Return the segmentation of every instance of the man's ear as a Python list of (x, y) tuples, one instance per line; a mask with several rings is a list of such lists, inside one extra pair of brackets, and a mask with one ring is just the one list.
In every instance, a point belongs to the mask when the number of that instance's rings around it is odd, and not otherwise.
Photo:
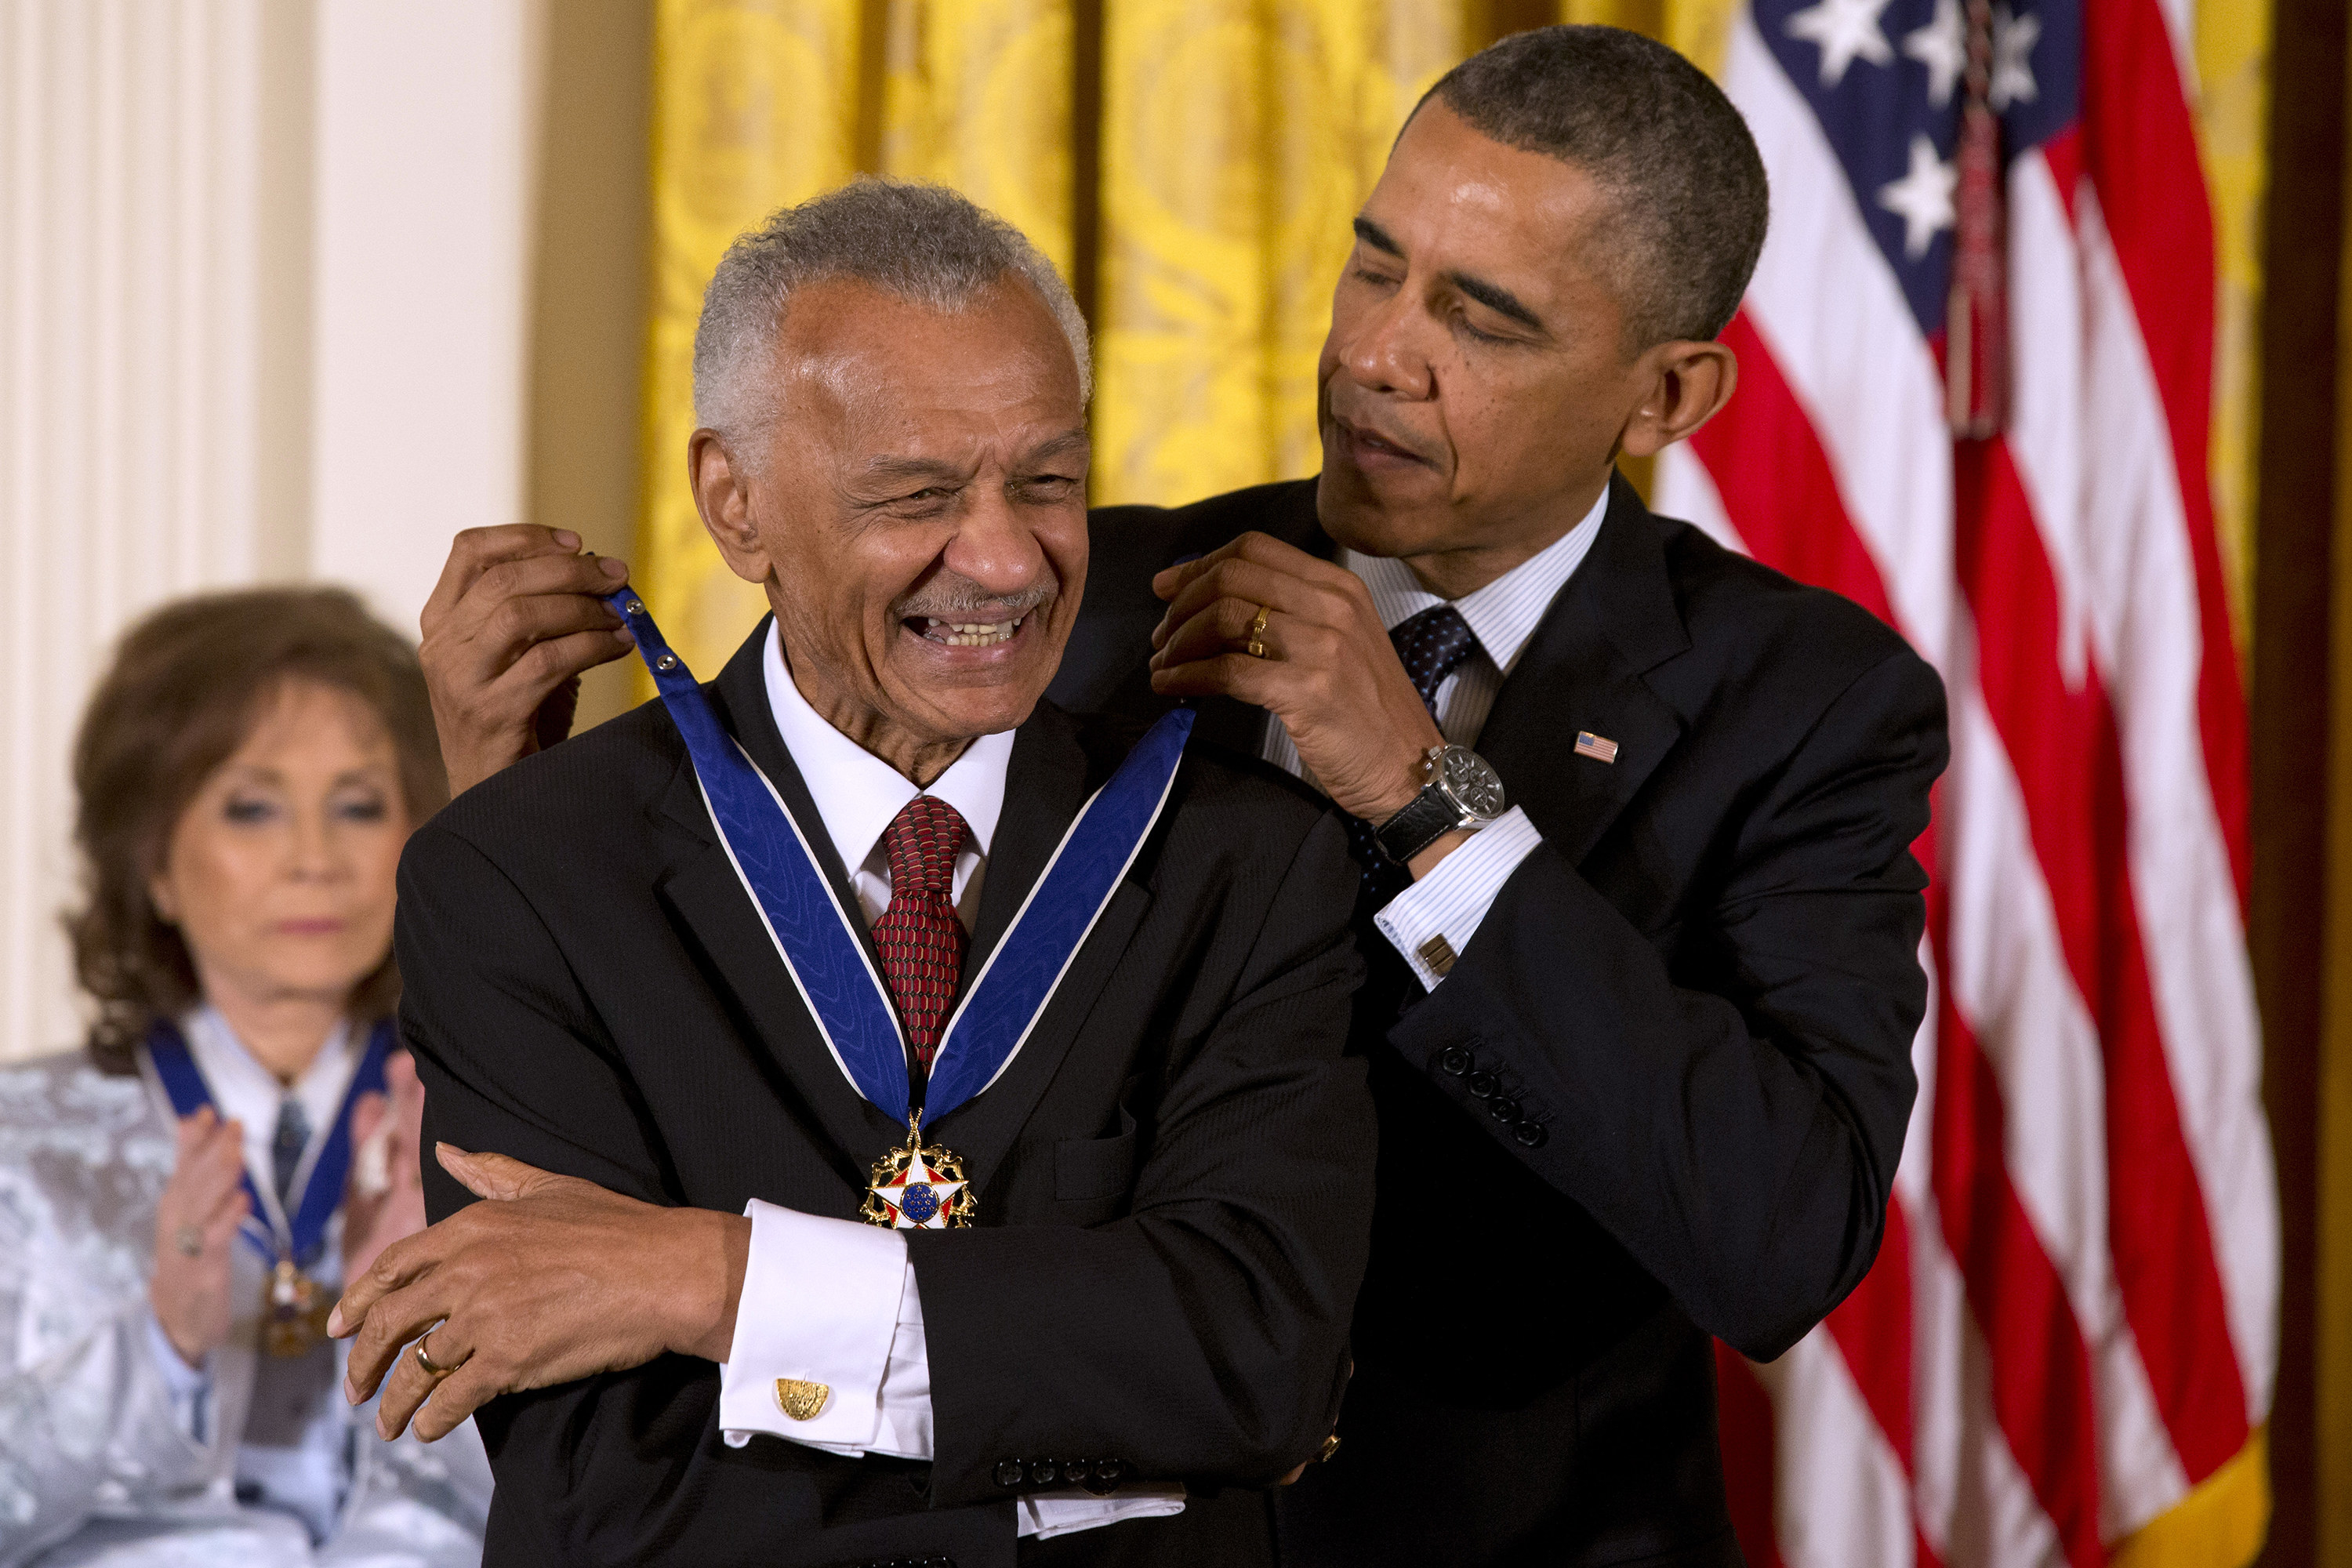
[(688, 452), (689, 482), (702, 522), (731, 572), (747, 582), (764, 584), (771, 574), (771, 563), (760, 540), (752, 511), (748, 475), (740, 469), (718, 431), (700, 427), (690, 437)]
[(1708, 341), (1675, 341), (1657, 345), (1642, 357), (1643, 373), (1649, 377), (1649, 390), (1636, 408), (1621, 437), (1622, 450), (1633, 457), (1650, 457), (1693, 434), (1727, 403), (1736, 386), (1738, 367), (1735, 353), (1722, 342)]

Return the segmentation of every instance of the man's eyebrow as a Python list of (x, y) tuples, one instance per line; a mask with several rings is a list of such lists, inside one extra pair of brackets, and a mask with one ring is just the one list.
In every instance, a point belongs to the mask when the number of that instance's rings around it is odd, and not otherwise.
[(1460, 292), (1504, 316), (1517, 321), (1533, 331), (1549, 336), (1549, 332), (1539, 317), (1507, 290), (1473, 276), (1458, 272), (1444, 274), (1445, 280)]
[(1088, 447), (1088, 437), (1085, 428), (1073, 428), (1041, 442), (1024, 454), (1024, 466), (1047, 462), (1077, 452), (1084, 452)]
[[(1456, 271), (1444, 274), (1446, 282), (1465, 295), (1537, 332), (1549, 336), (1549, 330), (1538, 316), (1507, 289), (1474, 276)], [(1360, 241), (1381, 252), (1402, 259), (1405, 257), (1402, 246), (1385, 230), (1370, 219), (1360, 216), (1353, 220), (1353, 229)]]
[(863, 471), (869, 477), (887, 479), (902, 479), (937, 478), (962, 479), (965, 471), (960, 467), (941, 458), (904, 456), (876, 455), (867, 459)]

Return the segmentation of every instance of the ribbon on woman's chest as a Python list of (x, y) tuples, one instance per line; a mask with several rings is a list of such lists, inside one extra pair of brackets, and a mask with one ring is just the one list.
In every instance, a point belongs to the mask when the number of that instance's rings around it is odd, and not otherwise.
[(695, 677), (667, 645), (636, 593), (624, 589), (607, 601), (624, 618), (688, 749), (705, 803), (726, 854), (841, 1072), (864, 1098), (908, 1130), (908, 1142), (875, 1162), (863, 1216), (894, 1228), (941, 1228), (970, 1224), (978, 1205), (954, 1153), (922, 1140), (922, 1121), (936, 1122), (992, 1085), (1015, 1058), (1164, 809), (1195, 716), (1188, 708), (1172, 710), (1151, 726), (1080, 811), (950, 1018), (925, 1080), (915, 1065), (896, 1008), (853, 920), (811, 849), (809, 838), (769, 779), (718, 720)]

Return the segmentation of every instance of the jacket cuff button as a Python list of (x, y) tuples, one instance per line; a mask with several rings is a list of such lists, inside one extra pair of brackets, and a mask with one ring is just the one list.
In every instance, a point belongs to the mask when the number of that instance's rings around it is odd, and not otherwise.
[(1522, 1146), (1530, 1149), (1543, 1148), (1548, 1140), (1547, 1127), (1542, 1123), (1531, 1121), (1522, 1121), (1513, 1130), (1514, 1140)]
[(1520, 1106), (1515, 1099), (1507, 1095), (1497, 1095), (1487, 1102), (1488, 1112), (1495, 1120), (1507, 1125), (1517, 1122), (1520, 1116)]
[[(1087, 1490), (1097, 1495), (1105, 1495), (1116, 1489), (1125, 1476), (1127, 1468), (1122, 1461), (1112, 1458), (1097, 1460), (1090, 1467), (1091, 1474), (1080, 1482)], [(1074, 1467), (1072, 1479), (1079, 1479)]]
[(1061, 1468), (1056, 1461), (1050, 1459), (1036, 1459), (1029, 1462), (1027, 1467), (1028, 1478), (1032, 1484), (1039, 1486), (1051, 1486), (1060, 1479)]
[(1024, 1468), (1020, 1462), (1013, 1460), (1004, 1460), (994, 1466), (992, 1476), (997, 1486), (1009, 1489), (1018, 1487), (1024, 1479)]
[(1467, 1047), (1455, 1046), (1448, 1047), (1440, 1054), (1437, 1064), (1447, 1075), (1458, 1077), (1469, 1073), (1475, 1064), (1475, 1055)]
[(1466, 1088), (1472, 1096), (1482, 1100), (1491, 1099), (1498, 1092), (1500, 1085), (1496, 1076), (1490, 1072), (1479, 1071), (1469, 1074)]

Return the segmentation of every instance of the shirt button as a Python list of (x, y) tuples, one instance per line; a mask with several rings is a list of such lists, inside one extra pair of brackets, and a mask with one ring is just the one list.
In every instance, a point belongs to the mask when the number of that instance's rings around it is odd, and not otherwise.
[(1439, 1057), (1438, 1063), (1442, 1070), (1450, 1075), (1459, 1077), (1468, 1073), (1475, 1065), (1475, 1054), (1466, 1047), (1456, 1046), (1446, 1048)]
[(995, 1483), (1000, 1487), (1008, 1489), (1018, 1487), (1023, 1480), (1024, 1473), (1022, 1465), (1016, 1460), (1007, 1460), (997, 1463), (992, 1473)]

